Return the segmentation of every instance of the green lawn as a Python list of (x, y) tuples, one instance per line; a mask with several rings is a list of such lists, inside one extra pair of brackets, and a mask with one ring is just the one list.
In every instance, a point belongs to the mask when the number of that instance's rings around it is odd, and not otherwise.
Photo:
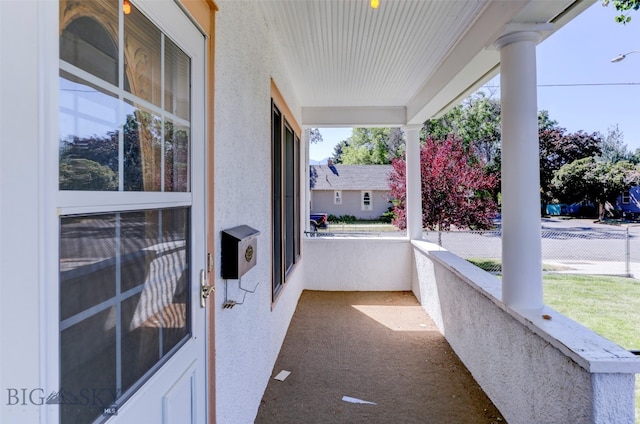
[[(469, 258), (468, 261), (481, 268), (488, 272), (499, 273), (501, 272), (501, 259), (483, 258)], [(543, 271), (555, 271), (570, 270), (570, 267), (556, 265), (546, 264), (543, 263)]]
[[(544, 279), (544, 300), (546, 304), (628, 350), (640, 350), (640, 281), (628, 278), (602, 276), (545, 274)], [(636, 377), (635, 406), (635, 421), (640, 424), (640, 378)]]
[(640, 281), (628, 278), (603, 276), (546, 274), (544, 278), (544, 299), (546, 304), (611, 340), (628, 350), (640, 350)]
[[(543, 275), (544, 289), (544, 302), (549, 306), (628, 350), (640, 350), (640, 281), (635, 279), (619, 277), (590, 275), (552, 274)], [(470, 259), (468, 260), (481, 268), (491, 272), (500, 272), (501, 268), (500, 260), (488, 259)], [(636, 376), (635, 405), (635, 422), (640, 424), (640, 376)], [(547, 271), (558, 270), (543, 264), (543, 270)]]
[(340, 222), (330, 221), (327, 230), (320, 230), (333, 233), (352, 232), (372, 232), (376, 233), (383, 232), (395, 232), (400, 230), (391, 224), (387, 223), (371, 221)]

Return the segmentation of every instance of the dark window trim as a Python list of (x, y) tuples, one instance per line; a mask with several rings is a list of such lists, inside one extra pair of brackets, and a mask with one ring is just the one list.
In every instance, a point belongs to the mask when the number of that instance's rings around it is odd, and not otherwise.
[(285, 286), (290, 275), (296, 264), (300, 262), (301, 252), (301, 230), (300, 213), (301, 209), (300, 148), (300, 138), (273, 97), (271, 103), (271, 143), (272, 165), (272, 238), (273, 257), (272, 270), (272, 302), (275, 302)]

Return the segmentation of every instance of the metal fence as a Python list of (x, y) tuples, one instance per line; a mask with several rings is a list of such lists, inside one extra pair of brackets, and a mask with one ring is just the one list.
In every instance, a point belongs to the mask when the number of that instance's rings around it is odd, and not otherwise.
[[(613, 227), (609, 229), (598, 229), (588, 228), (541, 230), (543, 271), (548, 272), (576, 273), (632, 276), (636, 267), (636, 275), (640, 275), (640, 242), (630, 233), (628, 228)], [(482, 267), (492, 272), (500, 273), (501, 267), (502, 246), (501, 240), (501, 231), (468, 231), (424, 232), (424, 239), (437, 244), (461, 257), (477, 263), (482, 263)]]
[[(613, 226), (605, 228), (586, 227), (550, 229), (541, 228), (543, 272), (577, 273), (603, 275), (640, 276), (640, 228), (630, 232), (628, 227), (618, 227)], [(497, 273), (501, 272), (502, 243), (500, 229), (491, 231), (424, 231), (423, 238), (481, 266), (491, 272)], [(309, 237), (327, 237), (331, 238), (350, 237), (391, 237), (406, 236), (406, 231), (391, 231), (387, 228), (380, 230), (380, 225), (331, 224), (329, 228), (312, 233), (305, 233)]]

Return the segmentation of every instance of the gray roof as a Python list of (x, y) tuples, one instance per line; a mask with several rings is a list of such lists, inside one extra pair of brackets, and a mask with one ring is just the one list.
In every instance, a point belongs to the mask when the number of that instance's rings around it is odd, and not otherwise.
[(310, 184), (312, 190), (389, 190), (389, 176), (392, 170), (392, 165), (333, 165), (336, 172), (333, 172), (328, 165), (310, 165)]

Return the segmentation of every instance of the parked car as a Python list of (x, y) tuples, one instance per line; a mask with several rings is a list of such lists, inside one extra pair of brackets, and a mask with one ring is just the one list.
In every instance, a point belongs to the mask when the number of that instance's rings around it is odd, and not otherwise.
[(317, 232), (319, 228), (328, 228), (328, 213), (310, 213), (310, 227), (312, 232)]

